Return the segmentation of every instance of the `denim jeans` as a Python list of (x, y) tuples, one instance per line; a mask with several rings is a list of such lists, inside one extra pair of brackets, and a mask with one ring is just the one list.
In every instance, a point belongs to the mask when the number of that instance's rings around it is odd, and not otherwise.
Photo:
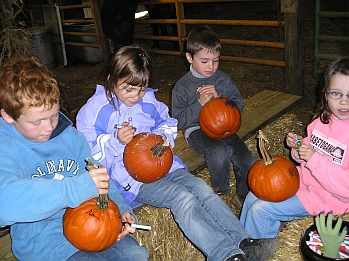
[(245, 199), (241, 213), (240, 220), (248, 234), (249, 233), (253, 238), (275, 238), (279, 231), (281, 221), (290, 221), (294, 219), (299, 218), (305, 217), (310, 215), (303, 206), (296, 195), (284, 201), (275, 203), (262, 200), (258, 199), (251, 191)]
[(168, 174), (160, 180), (152, 183), (142, 184), (135, 200), (138, 202), (148, 204), (157, 207), (170, 209), (173, 215), (175, 220), (187, 238), (207, 256), (207, 261), (222, 261), (234, 255), (244, 253), (237, 247), (241, 241), (249, 236), (245, 231), (239, 220), (225, 203), (220, 199), (206, 183), (203, 179), (196, 177), (184, 169), (178, 169), (173, 172)]
[(134, 238), (127, 234), (121, 241), (114, 243), (111, 247), (104, 251), (98, 252), (93, 252), (79, 251), (72, 255), (67, 261), (107, 261), (111, 260), (116, 261), (145, 261), (149, 259), (149, 254), (147, 248), (144, 246), (140, 246)]
[(251, 167), (257, 160), (238, 135), (235, 134), (225, 139), (213, 139), (204, 134), (202, 130), (200, 129), (191, 132), (187, 140), (190, 147), (199, 152), (205, 155), (205, 159), (211, 178), (211, 187), (222, 192), (229, 192), (230, 187), (229, 183), (230, 177), (230, 163), (232, 163), (236, 180), (236, 193), (239, 199), (243, 202), (249, 190), (247, 180), (248, 173)]

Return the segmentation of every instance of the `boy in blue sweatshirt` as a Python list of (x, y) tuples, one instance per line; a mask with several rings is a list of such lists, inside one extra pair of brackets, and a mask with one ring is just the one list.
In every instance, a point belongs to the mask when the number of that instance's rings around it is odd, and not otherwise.
[(106, 168), (102, 167), (87, 171), (85, 159), (91, 157), (89, 146), (84, 136), (74, 128), (68, 118), (60, 112), (59, 100), (60, 94), (57, 83), (52, 74), (44, 65), (29, 58), (15, 58), (0, 65), (0, 196), (1, 200), (0, 217), (0, 227), (11, 226), (12, 249), (16, 258), (20, 260), (80, 260), (148, 260), (149, 255), (146, 248), (140, 246), (135, 239), (130, 236), (135, 230), (127, 224), (118, 236), (117, 241), (107, 250), (100, 252), (93, 253), (81, 251), (73, 246), (64, 236), (62, 219), (66, 209), (78, 207), (82, 203), (101, 194), (107, 194), (118, 205), (123, 221), (130, 223), (137, 223), (131, 208), (127, 205), (113, 182), (109, 183), (109, 176)]

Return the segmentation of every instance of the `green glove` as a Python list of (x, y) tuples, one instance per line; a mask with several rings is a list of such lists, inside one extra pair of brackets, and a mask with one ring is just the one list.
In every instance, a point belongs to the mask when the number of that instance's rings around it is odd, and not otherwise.
[(333, 215), (331, 211), (328, 215), (327, 220), (325, 225), (325, 215), (323, 212), (316, 216), (315, 219), (317, 230), (320, 236), (324, 249), (323, 256), (331, 258), (340, 258), (339, 253), (339, 249), (347, 233), (347, 227), (344, 227), (340, 235), (339, 233), (342, 223), (343, 219), (342, 215), (338, 220), (334, 228), (332, 228)]

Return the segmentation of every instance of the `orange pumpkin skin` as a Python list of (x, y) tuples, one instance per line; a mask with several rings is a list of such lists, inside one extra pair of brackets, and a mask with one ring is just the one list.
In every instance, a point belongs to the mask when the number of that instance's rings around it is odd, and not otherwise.
[(199, 117), (199, 123), (202, 130), (206, 135), (212, 138), (219, 139), (224, 139), (236, 133), (239, 129), (241, 125), (241, 114), (239, 109), (235, 103), (231, 99), (224, 97), (218, 97), (211, 100), (204, 105), (200, 112)]
[(84, 251), (93, 252), (99, 252), (108, 249), (112, 244), (116, 242), (117, 236), (121, 233), (122, 227), (122, 220), (118, 206), (110, 199), (108, 201), (108, 208), (104, 210), (99, 208), (96, 204), (97, 202), (97, 198), (93, 198), (87, 201), (86, 201), (76, 208), (68, 208), (63, 217), (63, 231), (66, 238), (77, 248)]
[[(172, 150), (170, 146), (165, 146), (159, 145), (164, 142), (163, 138), (159, 135), (151, 133), (139, 133), (133, 137), (133, 138), (125, 147), (123, 158), (124, 165), (130, 176), (134, 179), (140, 182), (146, 183), (150, 183), (156, 181), (160, 179), (168, 173), (172, 165), (173, 161), (173, 154)], [(159, 148), (163, 150), (161, 155), (156, 154), (151, 150), (154, 146), (158, 146)]]
[(300, 182), (299, 174), (297, 169), (291, 161), (281, 156), (273, 156), (273, 161), (270, 165), (265, 165), (265, 161), (261, 159), (254, 164), (251, 168), (248, 175), (248, 184), (250, 188), (254, 195), (263, 200), (267, 201), (276, 202), (280, 202), (285, 200), (295, 195), (299, 188)]

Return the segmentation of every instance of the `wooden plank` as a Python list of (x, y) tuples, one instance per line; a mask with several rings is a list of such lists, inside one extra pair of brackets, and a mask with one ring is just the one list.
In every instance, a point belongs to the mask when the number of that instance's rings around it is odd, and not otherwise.
[(3, 261), (17, 261), (17, 259), (13, 256), (11, 248), (11, 241), (10, 234), (6, 234), (6, 235), (0, 238), (0, 260)]
[[(302, 98), (300, 96), (274, 91), (264, 90), (245, 101), (245, 107), (242, 113), (242, 124), (237, 134), (245, 141), (256, 133), (257, 130), (262, 128), (275, 119), (280, 116), (294, 105)], [(183, 133), (180, 131), (175, 143), (174, 154), (181, 158), (183, 162), (187, 165), (189, 171), (194, 174), (198, 173), (201, 170), (206, 167), (203, 155), (190, 148), (186, 142)]]
[(238, 135), (245, 141), (249, 138), (256, 133), (257, 130), (262, 128), (269, 123), (274, 120), (278, 117), (293, 105), (299, 100), (301, 99), (301, 96), (274, 91), (264, 90), (245, 101), (245, 107), (242, 113), (242, 124), (239, 131), (238, 130)]
[(200, 154), (191, 148), (190, 148), (185, 139), (182, 131), (179, 131), (178, 137), (175, 141), (175, 147), (173, 150), (174, 154), (180, 158), (187, 166), (188, 167), (188, 171), (194, 174), (198, 173), (200, 170), (206, 167), (206, 163), (205, 163), (203, 154)]

